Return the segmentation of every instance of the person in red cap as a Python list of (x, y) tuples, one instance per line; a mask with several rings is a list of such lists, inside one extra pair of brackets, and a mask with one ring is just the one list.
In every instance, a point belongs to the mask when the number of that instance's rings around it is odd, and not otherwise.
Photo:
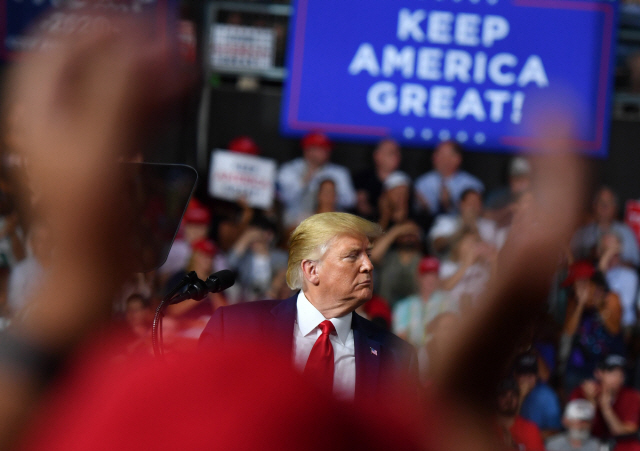
[(206, 238), (208, 234), (211, 219), (211, 215), (208, 209), (196, 199), (192, 198), (188, 205), (182, 220), (179, 236), (173, 243), (170, 251), (164, 264), (158, 270), (162, 285), (170, 280), (178, 273), (183, 272), (189, 263), (192, 253), (192, 246), (195, 242)]
[(228, 145), (228, 149), (234, 152), (247, 154), (252, 155), (260, 155), (260, 148), (252, 138), (246, 135), (242, 135), (235, 138), (230, 141)]
[(440, 280), (438, 275), (439, 267), (439, 260), (431, 256), (426, 256), (420, 260), (417, 270), (416, 277), (419, 292), (403, 299), (394, 305), (393, 312), (393, 332), (413, 345), (417, 348), (421, 348), (425, 344), (426, 336), (426, 326), (439, 314), (448, 310), (444, 292), (439, 289)]
[(373, 294), (370, 300), (356, 310), (356, 312), (373, 323), (386, 330), (390, 330), (392, 322), (392, 313), (388, 303), (384, 298), (376, 294)]
[(192, 244), (193, 251), (192, 260), (192, 270), (196, 271), (196, 272), (200, 278), (204, 278), (208, 277), (210, 269), (210, 263), (209, 259), (212, 259), (216, 253), (216, 248), (213, 242), (205, 238), (203, 238), (196, 241)]
[(355, 206), (356, 196), (353, 186), (351, 176), (347, 168), (330, 162), (332, 143), (325, 134), (317, 132), (313, 132), (306, 135), (302, 140), (303, 156), (283, 164), (280, 169), (277, 176), (277, 188), (278, 196), (284, 205), (284, 223), (287, 228), (295, 227), (302, 218), (312, 215), (313, 211), (304, 211), (311, 206), (304, 199), (314, 199), (321, 181), (328, 179), (334, 180), (337, 197), (337, 208), (342, 212)]
[(594, 267), (591, 262), (583, 260), (575, 263), (570, 267), (568, 276), (563, 285), (571, 288), (572, 293), (567, 308), (566, 317), (561, 340), (561, 357), (566, 356), (565, 388), (569, 392), (584, 380), (590, 378), (602, 357), (610, 353), (624, 353), (624, 347), (621, 331), (621, 320), (622, 310), (618, 296), (614, 293), (610, 292), (604, 275)]

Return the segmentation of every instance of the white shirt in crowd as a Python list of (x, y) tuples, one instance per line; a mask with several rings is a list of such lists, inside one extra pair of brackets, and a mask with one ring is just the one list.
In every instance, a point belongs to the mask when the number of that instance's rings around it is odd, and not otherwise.
[(37, 292), (45, 276), (45, 270), (35, 257), (29, 256), (17, 264), (13, 269), (9, 276), (7, 301), (8, 305), (14, 313), (26, 305)]
[(638, 290), (638, 276), (635, 270), (624, 266), (616, 266), (606, 271), (605, 276), (610, 289), (619, 296), (622, 307), (623, 313), (621, 322), (623, 326), (633, 326), (636, 322), (636, 298)]
[[(353, 331), (351, 327), (352, 313), (340, 317), (330, 319), (336, 330), (336, 334), (331, 334), (330, 338), (334, 354), (334, 378), (333, 393), (336, 399), (350, 401), (354, 399), (355, 391), (355, 345)], [(309, 301), (301, 290), (297, 298), (297, 316), (294, 328), (294, 364), (302, 373), (312, 349), (321, 332), (318, 325), (326, 319)]]
[[(480, 296), (484, 291), (489, 279), (490, 271), (487, 265), (479, 263), (475, 263), (467, 268), (461, 280), (449, 291), (445, 292), (452, 309), (456, 311), (460, 311), (461, 301), (466, 298), (473, 304), (478, 300)], [(459, 263), (449, 260), (445, 260), (440, 264), (439, 275), (441, 280), (449, 278), (455, 274), (460, 267)]]
[(283, 164), (278, 173), (277, 177), (278, 195), (285, 207), (284, 216), (284, 223), (290, 225), (296, 224), (299, 217), (306, 212), (300, 211), (304, 206), (302, 200), (309, 197), (309, 193), (316, 193), (321, 181), (328, 179), (334, 181), (336, 189), (336, 201), (338, 209), (345, 210), (354, 206), (356, 201), (356, 195), (349, 170), (342, 166), (331, 163), (326, 164), (314, 174), (308, 185), (303, 183), (307, 168), (307, 164), (304, 158), (300, 157)]
[[(429, 238), (432, 242), (439, 238), (444, 238), (453, 236), (459, 230), (462, 225), (462, 218), (458, 215), (448, 214), (444, 214), (436, 217), (435, 221), (429, 232)], [(484, 218), (477, 218), (476, 225), (480, 236), (483, 241), (498, 248), (504, 243), (504, 239), (498, 239), (498, 229), (494, 221)]]
[(444, 184), (449, 192), (454, 204), (457, 210), (460, 197), (465, 190), (471, 188), (481, 193), (484, 191), (484, 186), (481, 181), (474, 176), (464, 171), (458, 171), (451, 176), (443, 179), (442, 175), (435, 170), (433, 170), (417, 178), (414, 186), (417, 193), (427, 202), (430, 212), (434, 215), (438, 213), (440, 208), (439, 202), (441, 186)]

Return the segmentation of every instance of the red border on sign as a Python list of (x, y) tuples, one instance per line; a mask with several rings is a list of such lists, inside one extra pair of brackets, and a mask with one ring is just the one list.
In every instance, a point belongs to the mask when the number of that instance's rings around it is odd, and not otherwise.
[[(614, 13), (612, 5), (600, 3), (584, 3), (577, 1), (547, 0), (514, 0), (514, 6), (523, 7), (566, 9), (597, 11), (603, 12), (605, 21), (603, 33), (602, 50), (600, 61), (600, 72), (598, 86), (598, 93), (596, 110), (598, 114), (596, 118), (596, 136), (593, 141), (577, 140), (571, 142), (579, 147), (580, 149), (591, 151), (599, 150), (602, 146), (602, 133), (604, 124), (607, 89), (609, 81), (607, 72), (610, 66), (610, 54), (612, 46), (613, 30), (613, 19)], [(509, 136), (503, 136), (500, 141), (506, 145), (523, 146), (530, 146), (539, 143), (539, 140), (532, 138)]]

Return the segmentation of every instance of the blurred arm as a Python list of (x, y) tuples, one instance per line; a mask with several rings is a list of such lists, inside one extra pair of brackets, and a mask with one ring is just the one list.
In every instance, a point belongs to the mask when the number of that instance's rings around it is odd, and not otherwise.
[(139, 19), (135, 23), (113, 18), (114, 29), (87, 29), (82, 35), (46, 36), (58, 44), (23, 56), (9, 75), (4, 95), (9, 105), (18, 105), (26, 111), (21, 120), (26, 132), (22, 157), (28, 162), (31, 189), (39, 197), (40, 215), (50, 228), (55, 249), (49, 271), (38, 292), (9, 332), (11, 338), (38, 351), (0, 360), (0, 448), (6, 449), (20, 431), (20, 426), (40, 396), (41, 375), (29, 373), (30, 365), (19, 366), (38, 354), (62, 361), (85, 337), (109, 319), (113, 295), (129, 271), (127, 250), (120, 245), (127, 241), (126, 199), (117, 160), (139, 147), (148, 115), (180, 91), (164, 40), (152, 38), (144, 22)]

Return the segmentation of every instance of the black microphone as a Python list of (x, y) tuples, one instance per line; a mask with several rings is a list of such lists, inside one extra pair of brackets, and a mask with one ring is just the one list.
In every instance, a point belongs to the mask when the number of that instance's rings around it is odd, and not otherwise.
[(189, 273), (185, 275), (178, 285), (174, 290), (175, 291), (179, 290), (179, 289), (192, 284), (196, 283), (199, 279), (196, 272), (194, 271), (190, 271)]
[(235, 275), (233, 271), (229, 270), (221, 270), (211, 275), (204, 281), (198, 279), (189, 285), (188, 284), (187, 290), (175, 297), (170, 303), (172, 304), (176, 304), (188, 299), (199, 301), (205, 298), (208, 293), (213, 293), (220, 292), (232, 286), (235, 282)]
[(235, 281), (235, 273), (230, 270), (226, 269), (217, 272), (209, 276), (204, 282), (207, 287), (208, 292), (214, 293), (223, 291), (228, 288), (234, 285)]

